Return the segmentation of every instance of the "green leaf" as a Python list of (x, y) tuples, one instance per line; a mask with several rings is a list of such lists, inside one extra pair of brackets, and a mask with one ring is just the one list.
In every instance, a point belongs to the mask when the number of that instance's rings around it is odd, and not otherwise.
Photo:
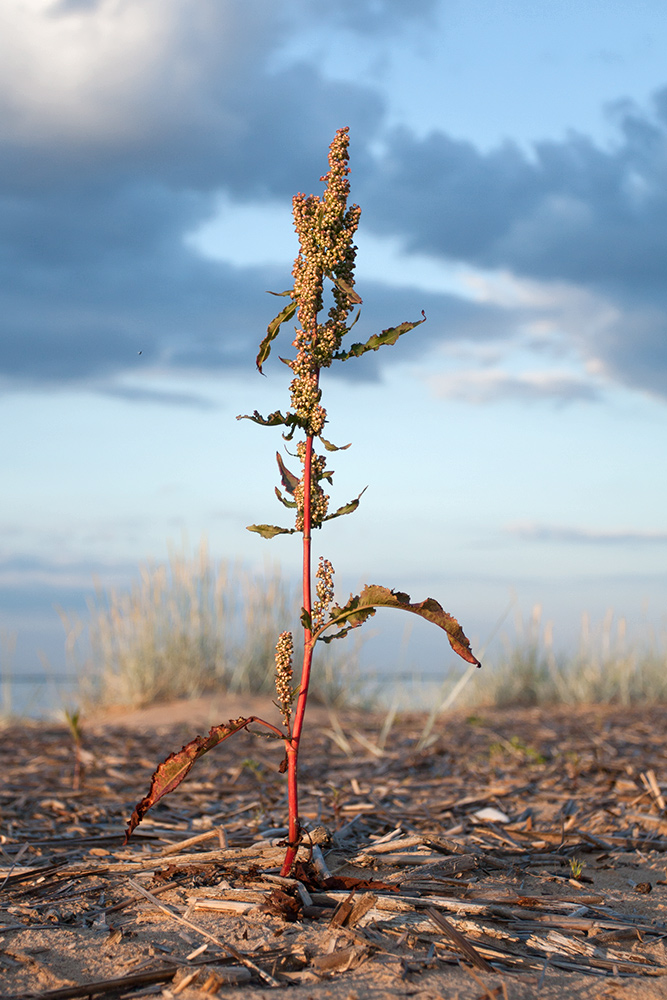
[(356, 627), (365, 621), (370, 609), (381, 607), (390, 607), (414, 613), (435, 624), (446, 632), (452, 649), (466, 661), (477, 666), (482, 666), (471, 651), (469, 642), (457, 620), (446, 612), (436, 600), (430, 598), (418, 603), (410, 603), (410, 598), (407, 594), (376, 585), (369, 585), (364, 588), (359, 596), (351, 597), (344, 608), (332, 607), (329, 621), (325, 627), (341, 624), (352, 627)]
[[(260, 345), (256, 361), (257, 368), (262, 374), (262, 366), (269, 356), (271, 348), (271, 344), (278, 334), (281, 325), (295, 315), (298, 305), (297, 299), (293, 299), (271, 322), (267, 328), (267, 333)], [(270, 293), (281, 295), (291, 295), (293, 290), (289, 290), (282, 293)]]
[(179, 751), (171, 754), (158, 766), (152, 777), (148, 795), (141, 800), (134, 809), (125, 834), (125, 843), (151, 807), (180, 784), (188, 774), (196, 760), (220, 743), (244, 728), (253, 721), (262, 722), (256, 717), (252, 716), (229, 721), (227, 725), (212, 726), (206, 738), (198, 736)]
[[(356, 624), (348, 627), (342, 628), (337, 632), (328, 636), (322, 635), (318, 636), (316, 641), (320, 641), (326, 644), (328, 644), (334, 640), (344, 637), (354, 628), (364, 623), (361, 621)], [(366, 617), (371, 617), (374, 612), (373, 612)]]
[(288, 500), (282, 493), (278, 487), (274, 487), (275, 493), (280, 502), (286, 507), (293, 509), (297, 507), (297, 502)]
[(350, 443), (344, 446), (336, 446), (327, 440), (320, 434), (319, 439), (324, 446), (327, 451), (332, 452), (340, 450), (344, 450), (348, 449), (352, 445)]
[(285, 416), (279, 411), (275, 411), (266, 418), (262, 417), (256, 409), (252, 415), (238, 415), (236, 420), (247, 419), (264, 426), (276, 426), (284, 424), (288, 425), (292, 422), (289, 415)]
[(277, 526), (263, 524), (261, 525), (253, 525), (247, 526), (247, 530), (255, 532), (259, 534), (264, 538), (269, 539), (281, 534), (290, 534), (295, 533), (296, 529), (287, 529)]
[(365, 344), (355, 343), (346, 351), (339, 352), (333, 355), (333, 359), (343, 361), (353, 357), (358, 357), (371, 350), (375, 351), (384, 345), (392, 345), (396, 343), (400, 336), (416, 327), (425, 321), (426, 317), (422, 310), (423, 319), (413, 322), (405, 322), (396, 327), (383, 330), (380, 334), (372, 336)]
[(312, 620), (311, 615), (307, 612), (305, 608), (301, 608), (301, 613), (300, 620), (303, 628), (309, 631), (312, 631)]
[(354, 326), (355, 326), (359, 319), (361, 314), (361, 310), (358, 310), (351, 324), (348, 326), (347, 330), (348, 334)]
[(339, 623), (345, 623), (345, 631), (358, 627), (375, 614), (375, 609), (371, 606), (362, 607), (361, 602), (361, 597), (351, 595), (346, 605), (342, 608), (337, 605), (331, 607), (329, 620), (324, 627), (326, 628), (332, 625), (339, 625)]
[(276, 457), (280, 472), (282, 483), (284, 487), (290, 494), (294, 495), (295, 490), (299, 483), (299, 478), (288, 470), (285, 465), (279, 452), (276, 452)]
[(356, 499), (352, 500), (347, 504), (339, 508), (333, 513), (328, 515), (323, 518), (323, 522), (341, 516), (352, 513), (358, 508), (361, 497), (368, 487), (365, 487)]
[(275, 296), (280, 297), (291, 296), (293, 292), (293, 289), (289, 289), (279, 293), (274, 292), (267, 289), (267, 294), (271, 294)]
[(362, 304), (362, 299), (359, 295), (349, 283), (343, 279), (337, 276), (332, 276), (331, 280), (336, 284), (336, 286), (346, 294), (350, 302), (354, 304)]

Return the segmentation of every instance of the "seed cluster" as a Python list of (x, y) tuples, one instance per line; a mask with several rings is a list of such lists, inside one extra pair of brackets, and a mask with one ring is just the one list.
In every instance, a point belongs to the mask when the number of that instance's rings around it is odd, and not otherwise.
[[(294, 287), (291, 295), (297, 301), (299, 325), (293, 343), (297, 356), (289, 363), (294, 375), (290, 388), (292, 410), (307, 436), (317, 437), (323, 432), (327, 414), (320, 401), (319, 374), (321, 368), (329, 367), (346, 331), (346, 322), (354, 297), (350, 295), (354, 285), (354, 266), (356, 250), (353, 240), (359, 222), (360, 208), (355, 205), (347, 207), (349, 193), (348, 128), (337, 131), (329, 152), (329, 172), (320, 179), (326, 184), (323, 196), (297, 194), (293, 200), (293, 216), (300, 247), (293, 269)], [(329, 497), (319, 484), (325, 472), (325, 459), (313, 453), (311, 467), (311, 525), (318, 528), (327, 514)], [(317, 317), (323, 306), (324, 278), (332, 282), (333, 303), (325, 323), (318, 324)], [(297, 504), (296, 529), (302, 531), (304, 524), (304, 476), (293, 494)], [(299, 455), (303, 465), (306, 449), (300, 448)]]
[(334, 569), (330, 561), (321, 556), (316, 574), (316, 588), (317, 598), (313, 604), (312, 613), (313, 632), (323, 625), (327, 617), (329, 609), (334, 597), (334, 587), (333, 583)]
[[(321, 480), (329, 477), (333, 474), (326, 468), (326, 457), (313, 452), (311, 459), (311, 527), (320, 527), (328, 512), (329, 495), (325, 493), (320, 483)], [(294, 489), (294, 499), (297, 504), (296, 530), (303, 530), (304, 522), (304, 490), (305, 474)], [(298, 442), (297, 447), (297, 454), (303, 464), (305, 460), (306, 442)]]
[(291, 712), (291, 707), (294, 695), (292, 685), (293, 671), (292, 667), (293, 639), (291, 632), (285, 631), (279, 636), (275, 649), (275, 660), (276, 668), (275, 679), (278, 702), (282, 712), (285, 726), (289, 727)]

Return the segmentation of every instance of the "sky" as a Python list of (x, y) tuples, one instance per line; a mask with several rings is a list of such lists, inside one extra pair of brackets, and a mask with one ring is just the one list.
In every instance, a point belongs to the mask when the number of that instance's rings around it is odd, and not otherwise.
[[(30, 671), (64, 664), (64, 631), (56, 608), (81, 612), (94, 587), (128, 587), (142, 563), (163, 561), (174, 547), (193, 551), (205, 535), (214, 558), (297, 575), (301, 554), (293, 537), (265, 541), (244, 529), (249, 522), (280, 522), (274, 491), (280, 432), (234, 418), (287, 406), (287, 371), (273, 355), (262, 379), (253, 366), (257, 347), (280, 302), (265, 293), (287, 289), (296, 245), (290, 200), (297, 191), (321, 193), (328, 146), (339, 127), (350, 126), (352, 200), (361, 206), (356, 278), (363, 305), (355, 340), (425, 313), (428, 321), (390, 347), (326, 373), (323, 383), (331, 439), (353, 447), (334, 456), (336, 506), (367, 490), (357, 513), (325, 527), (316, 548), (334, 561), (342, 596), (367, 581), (438, 599), (482, 648), (499, 620), (526, 619), (537, 603), (563, 643), (576, 643), (583, 612), (600, 621), (609, 608), (640, 641), (665, 629), (667, 532), (667, 281), (667, 16), (660, 0), (411, 0), (281, 0), (5, 0), (0, 11), (0, 460), (4, 480), (0, 524), (0, 624), (6, 669)], [(417, 629), (410, 661), (449, 664), (448, 646), (437, 653)], [(384, 642), (377, 656), (391, 669), (395, 644)], [(275, 353), (289, 353), (289, 330)]]

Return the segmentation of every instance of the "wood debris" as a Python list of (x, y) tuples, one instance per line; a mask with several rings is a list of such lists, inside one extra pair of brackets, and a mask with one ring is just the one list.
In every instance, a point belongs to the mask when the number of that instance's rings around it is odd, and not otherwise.
[(309, 826), (292, 879), (278, 876), (284, 850), (285, 788), (273, 746), (243, 733), (232, 747), (203, 759), (197, 773), (149, 814), (127, 847), (120, 846), (129, 813), (159, 759), (193, 735), (182, 726), (158, 733), (104, 728), (88, 743), (87, 767), (74, 788), (73, 756), (65, 729), (52, 725), (1, 731), (5, 781), (0, 793), (0, 1000), (64, 1000), (69, 997), (132, 997), (152, 988), (183, 998), (222, 995), (237, 986), (247, 995), (286, 987), (316, 998), (318, 984), (351, 975), (357, 992), (374, 981), (424, 984), (443, 994), (454, 976), (483, 996), (503, 997), (510, 976), (512, 997), (529, 998), (552, 977), (566, 977), (576, 991), (583, 977), (642, 980), (643, 997), (666, 996), (667, 853), (665, 709), (565, 711), (510, 711), (476, 719), (448, 718), (436, 740), (419, 750), (423, 719), (398, 718), (380, 743), (375, 719), (355, 716), (345, 740), (339, 723), (311, 731), (302, 771), (302, 818)]

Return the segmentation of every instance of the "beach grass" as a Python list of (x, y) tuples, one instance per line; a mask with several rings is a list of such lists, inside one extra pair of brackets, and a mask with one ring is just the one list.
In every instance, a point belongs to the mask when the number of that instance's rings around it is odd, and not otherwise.
[(424, 709), (433, 720), (455, 707), (472, 711), (485, 708), (546, 707), (553, 705), (606, 705), (629, 706), (667, 703), (667, 632), (646, 631), (640, 636), (629, 636), (626, 619), (608, 610), (601, 622), (595, 624), (587, 613), (582, 614), (579, 641), (577, 648), (557, 650), (554, 639), (554, 628), (551, 622), (542, 623), (542, 608), (535, 604), (527, 623), (518, 618), (513, 633), (504, 635), (489, 648), (480, 653), (485, 674), (470, 668), (462, 675), (460, 670), (450, 670), (440, 683), (425, 682), (415, 670), (402, 699)]
[[(117, 706), (140, 707), (178, 699), (197, 697), (215, 691), (261, 694), (274, 694), (274, 654), (276, 639), (287, 623), (299, 620), (300, 609), (296, 589), (273, 568), (258, 573), (238, 564), (212, 560), (206, 541), (192, 557), (173, 551), (167, 563), (141, 565), (138, 580), (126, 590), (98, 590), (84, 617), (62, 616), (67, 632), (67, 656), (78, 677), (79, 700), (87, 709)], [(337, 707), (358, 689), (356, 652), (353, 646), (344, 658), (339, 651), (327, 649), (313, 691), (314, 699)]]
[[(123, 589), (98, 589), (83, 617), (61, 614), (66, 630), (66, 651), (69, 667), (78, 680), (60, 700), (88, 711), (116, 706), (141, 707), (218, 692), (274, 695), (274, 653), (276, 637), (301, 615), (297, 587), (272, 567), (257, 572), (239, 564), (213, 560), (205, 540), (193, 555), (174, 550), (167, 562), (142, 564), (134, 584)], [(383, 711), (423, 710), (432, 721), (454, 709), (474, 711), (485, 708), (604, 704), (625, 706), (667, 703), (667, 631), (643, 630), (640, 636), (631, 633), (625, 618), (608, 611), (599, 623), (582, 613), (579, 641), (575, 648), (557, 649), (552, 623), (543, 621), (542, 608), (537, 604), (525, 620), (520, 617), (481, 654), (483, 670), (455, 666), (434, 680), (427, 664), (417, 664), (407, 675), (361, 669), (361, 641), (345, 646), (334, 643), (324, 647), (313, 678), (315, 700), (336, 709), (352, 706)], [(2, 645), (0, 718), (12, 716), (12, 637), (4, 635)], [(58, 687), (46, 671), (45, 682), (52, 689)]]

